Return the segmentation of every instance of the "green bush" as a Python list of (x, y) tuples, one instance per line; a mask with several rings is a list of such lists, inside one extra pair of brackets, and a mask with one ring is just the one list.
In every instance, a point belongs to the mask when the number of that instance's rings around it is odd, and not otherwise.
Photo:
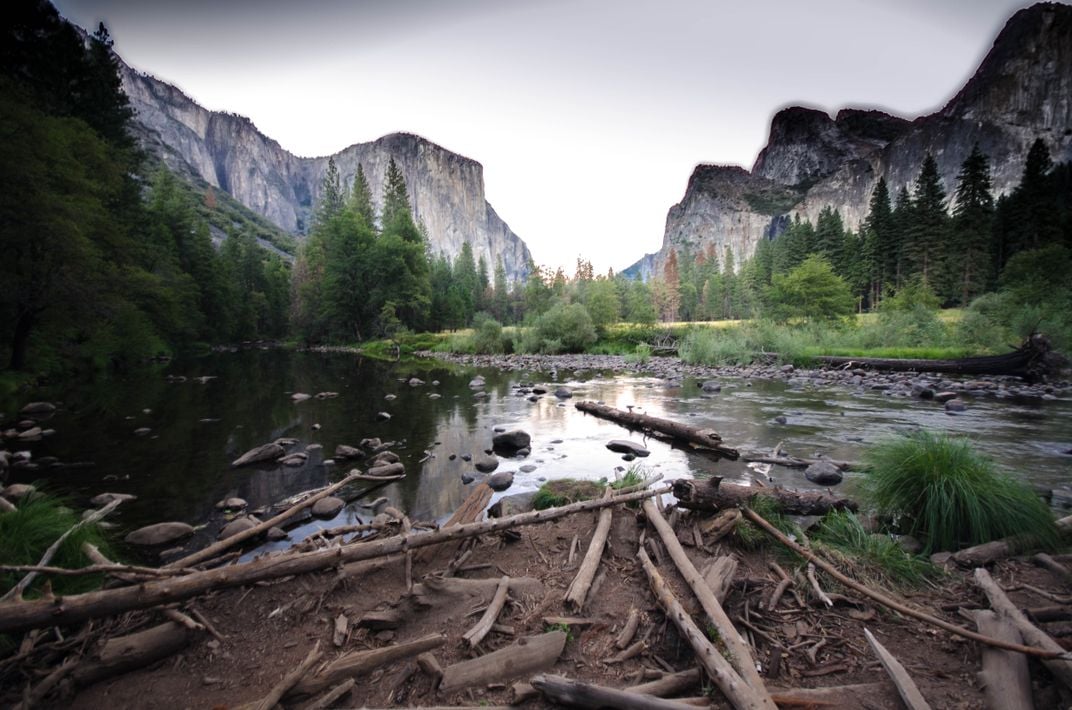
[(502, 325), (486, 314), (478, 314), (474, 319), (474, 327), (475, 331), (472, 337), (472, 351), (478, 354), (499, 354), (509, 351), (510, 339), (504, 338)]
[(597, 482), (568, 478), (546, 481), (537, 491), (532, 502), (534, 509), (539, 510), (566, 505), (572, 503), (597, 498), (602, 492), (603, 486)]
[(1058, 533), (1050, 510), (1029, 487), (999, 471), (992, 461), (976, 451), (968, 440), (922, 431), (876, 445), (864, 456), (869, 469), (862, 482), (864, 498), (881, 514), (898, 520), (901, 531), (920, 538), (928, 552), (951, 550), (1014, 535), (1032, 536), (1043, 546), (1052, 546), (1058, 542)]
[[(15, 511), (0, 513), (0, 565), (36, 565), (47, 548), (64, 533), (80, 521), (80, 516), (64, 505), (62, 500), (45, 494), (38, 493), (22, 498)], [(96, 524), (83, 526), (70, 535), (59, 548), (49, 565), (70, 568), (82, 567), (92, 563), (81, 550), (83, 543), (88, 542), (97, 546), (108, 556), (110, 552), (102, 528)], [(57, 576), (51, 578), (54, 592), (58, 594), (84, 592), (98, 587), (102, 579), (98, 576)], [(23, 577), (24, 573), (0, 573), (0, 594), (6, 593)], [(45, 575), (40, 575), (34, 581), (27, 596), (32, 596), (44, 581)]]
[(767, 296), (772, 316), (781, 322), (799, 319), (806, 321), (821, 320), (834, 320), (850, 316), (854, 313), (855, 304), (851, 291), (847, 283), (835, 273), (830, 263), (822, 257), (813, 254), (787, 274), (774, 274)]
[(597, 338), (595, 328), (587, 311), (582, 304), (566, 304), (558, 303), (536, 319), (534, 326), (521, 336), (518, 351), (532, 353), (556, 354), (563, 352), (582, 352), (589, 346), (595, 343)]

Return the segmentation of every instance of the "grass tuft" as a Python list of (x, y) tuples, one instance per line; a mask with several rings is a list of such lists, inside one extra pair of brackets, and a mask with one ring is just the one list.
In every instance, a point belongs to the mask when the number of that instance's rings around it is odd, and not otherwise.
[[(0, 565), (36, 565), (47, 548), (65, 532), (80, 521), (80, 516), (64, 505), (63, 499), (39, 493), (22, 498), (15, 511), (0, 513)], [(103, 553), (110, 556), (110, 551), (102, 528), (97, 523), (81, 527), (65, 540), (51, 561), (50, 566), (74, 568), (92, 564), (81, 551), (82, 543), (89, 542), (100, 547)], [(53, 591), (57, 594), (78, 593), (98, 588), (102, 580), (100, 576), (56, 577), (52, 578)], [(2, 573), (0, 577), (0, 594), (7, 592), (23, 577), (23, 573)], [(45, 575), (39, 575), (26, 593), (26, 597), (33, 597), (45, 579)]]
[(539, 510), (566, 505), (584, 500), (596, 499), (602, 492), (603, 486), (597, 482), (567, 478), (545, 482), (537, 491), (532, 502), (533, 508)]
[(923, 431), (878, 444), (865, 455), (870, 468), (863, 481), (863, 494), (880, 514), (899, 518), (901, 531), (915, 536), (924, 542), (926, 552), (956, 549), (1014, 535), (1034, 537), (1040, 546), (1050, 548), (1059, 543), (1059, 535), (1048, 507), (1029, 487), (1001, 472), (991, 460), (976, 451), (968, 440)]
[(868, 533), (855, 514), (847, 511), (838, 511), (826, 515), (812, 538), (814, 548), (830, 557), (860, 582), (884, 587), (917, 586), (938, 575), (938, 569), (924, 558), (908, 555), (890, 536)]

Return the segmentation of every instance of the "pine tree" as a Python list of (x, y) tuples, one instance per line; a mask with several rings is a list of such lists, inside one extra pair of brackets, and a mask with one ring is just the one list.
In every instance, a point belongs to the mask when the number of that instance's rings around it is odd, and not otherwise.
[(319, 200), (316, 213), (316, 221), (321, 222), (327, 222), (341, 211), (344, 206), (344, 196), (339, 173), (333, 157), (328, 160), (327, 170), (321, 180)]
[(842, 251), (844, 244), (844, 227), (839, 212), (828, 205), (821, 209), (816, 224), (814, 242), (814, 252), (825, 258), (840, 275), (844, 276), (845, 264), (845, 256)]
[(681, 301), (680, 292), (680, 276), (677, 249), (671, 249), (667, 257), (663, 272), (664, 296), (662, 306), (662, 311), (660, 315), (662, 320), (672, 322), (677, 320)]
[(384, 201), (382, 215), (383, 229), (386, 233), (389, 229), (398, 231), (398, 224), (413, 220), (412, 210), (405, 180), (400, 169), (391, 156), (386, 172), (384, 182)]
[(865, 267), (870, 281), (870, 302), (872, 307), (877, 306), (885, 289), (895, 283), (899, 258), (899, 245), (895, 241), (896, 232), (893, 223), (893, 215), (888, 186), (883, 176), (878, 182), (871, 196), (868, 215), (865, 219), (862, 231)]
[(983, 292), (992, 278), (990, 267), (992, 260), (989, 250), (994, 224), (994, 202), (992, 194), (989, 161), (976, 144), (961, 166), (955, 196), (956, 202), (953, 213), (953, 231), (955, 239), (956, 257), (952, 262), (956, 267), (960, 291), (960, 303), (965, 306), (976, 296)]
[(375, 225), (375, 215), (371, 190), (362, 166), (359, 162), (350, 196), (350, 208), (354, 214), (364, 221), (365, 225), (372, 229)]
[(949, 221), (945, 203), (946, 197), (935, 159), (928, 153), (925, 158), (915, 185), (912, 204), (912, 215), (906, 241), (906, 255), (910, 265), (911, 273), (920, 275), (925, 283), (930, 285), (937, 291), (942, 290), (930, 282), (941, 274), (945, 248), (949, 240)]
[(908, 277), (907, 241), (913, 218), (913, 209), (911, 197), (906, 186), (902, 186), (898, 193), (894, 208), (891, 214), (890, 230), (891, 234), (889, 242), (891, 247), (892, 269), (890, 275), (891, 281), (887, 283), (887, 288), (892, 285), (894, 289), (900, 288)]

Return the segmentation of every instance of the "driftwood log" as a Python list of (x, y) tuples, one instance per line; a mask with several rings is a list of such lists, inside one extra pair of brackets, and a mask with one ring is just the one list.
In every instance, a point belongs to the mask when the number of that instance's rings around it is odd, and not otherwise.
[(671, 700), (667, 700), (651, 695), (641, 694), (626, 690), (620, 690), (569, 679), (561, 676), (547, 675), (540, 675), (533, 678), (531, 684), (549, 700), (562, 705), (585, 708), (619, 708), (625, 710), (691, 710), (694, 706)]
[[(1034, 710), (1030, 674), (1025, 656), (1002, 650), (982, 647), (982, 668), (978, 675), (988, 710)], [(1011, 621), (989, 610), (979, 610), (971, 613), (980, 633), (1012, 642), (1021, 643), (1023, 639)]]
[(758, 691), (750, 686), (735, 670), (698, 627), (667, 585), (642, 547), (638, 552), (638, 557), (647, 576), (652, 590), (664, 611), (693, 649), (698, 662), (734, 708), (741, 710), (775, 710), (776, 706), (764, 690)]
[[(844, 575), (831, 564), (787, 537), (762, 517), (749, 508), (743, 508), (742, 511), (746, 517), (776, 540), (802, 558), (814, 564), (841, 584), (879, 603), (887, 608), (945, 630), (962, 637), (994, 647), (1013, 651), (1045, 659), (1053, 659), (1063, 655), (1063, 651), (1048, 650), (1020, 644), (1011, 643), (988, 637), (908, 606), (899, 602)], [(976, 570), (977, 580), (980, 571), (986, 574), (986, 570)], [(1072, 663), (1063, 662), (1072, 669)]]
[[(599, 512), (598, 522), (588, 548), (581, 565), (565, 596), (565, 601), (576, 611), (582, 610), (596, 574), (606, 544), (612, 521), (613, 512), (612, 508), (605, 508)], [(610, 498), (611, 489), (607, 488), (603, 498)]]
[(729, 652), (730, 662), (736, 672), (752, 690), (752, 694), (760, 703), (759, 707), (773, 706), (762, 679), (757, 670), (749, 646), (734, 626), (710, 587), (691, 562), (674, 533), (653, 501), (647, 499), (643, 504), (644, 513), (664, 544), (673, 562), (692, 591)]
[(333, 661), (317, 674), (303, 678), (287, 691), (284, 697), (291, 701), (320, 693), (346, 680), (369, 672), (381, 666), (420, 654), (437, 648), (445, 643), (446, 637), (441, 634), (431, 634), (415, 640), (372, 650), (349, 653)]
[(508, 681), (547, 669), (555, 663), (564, 649), (568, 634), (562, 631), (554, 631), (520, 639), (513, 644), (482, 656), (457, 663), (444, 669), (439, 689), (445, 695), (473, 686)]
[(781, 512), (799, 515), (823, 515), (835, 510), (857, 510), (858, 506), (855, 501), (826, 492), (797, 491), (773, 487), (755, 487), (729, 483), (716, 476), (706, 481), (679, 479), (673, 482), (673, 492), (681, 507), (693, 509), (717, 511), (747, 505), (757, 496), (777, 503)]
[(972, 375), (1002, 375), (1019, 376), (1030, 381), (1037, 381), (1059, 369), (1064, 358), (1053, 351), (1051, 343), (1045, 335), (1034, 333), (1013, 351), (1002, 355), (943, 360), (870, 358), (822, 356), (814, 358), (818, 363), (838, 368), (859, 367), (885, 371), (912, 372), (927, 372)]
[(735, 461), (739, 456), (739, 451), (722, 445), (720, 436), (716, 431), (709, 429), (701, 429), (670, 420), (643, 414), (620, 410), (590, 401), (583, 401), (574, 405), (578, 410), (602, 418), (614, 421), (628, 428), (663, 435), (694, 446), (714, 451), (724, 457)]
[[(962, 567), (973, 568), (988, 565), (1000, 560), (1022, 553), (1037, 545), (1038, 541), (1030, 537), (1019, 535), (988, 542), (962, 549), (952, 554), (949, 559)], [(1056, 521), (1055, 524), (1063, 538), (1068, 539), (1072, 534), (1072, 516), (1067, 516)]]
[(713, 593), (720, 605), (724, 603), (730, 589), (738, 567), (738, 562), (735, 557), (727, 555), (718, 557), (706, 564), (702, 570), (703, 580)]
[(503, 576), (499, 582), (494, 596), (481, 618), (463, 637), (468, 643), (470, 648), (475, 648), (487, 635), (495, 624), (507, 598), (510, 582), (510, 576)]
[(95, 657), (77, 663), (69, 673), (77, 685), (82, 686), (89, 685), (110, 677), (146, 666), (169, 656), (183, 649), (191, 638), (189, 630), (172, 620), (138, 632), (110, 639), (104, 643)]
[(460, 525), (430, 533), (405, 537), (397, 536), (365, 543), (355, 543), (313, 552), (284, 554), (226, 567), (191, 573), (177, 578), (147, 582), (137, 585), (70, 596), (0, 604), (0, 634), (46, 626), (64, 625), (187, 599), (211, 590), (243, 585), (292, 575), (312, 572), (347, 563), (373, 559), (399, 553), (408, 548), (419, 548), (496, 532), (520, 526), (543, 523), (573, 514), (642, 499), (668, 492), (669, 488), (665, 487), (602, 499), (583, 501), (565, 506), (530, 512), (484, 522)]
[(896, 687), (901, 698), (908, 710), (931, 710), (930, 706), (923, 697), (917, 686), (902, 664), (879, 642), (869, 630), (865, 628), (864, 633), (867, 640), (872, 649), (878, 657), (881, 664)]
[[(473, 489), (444, 525), (444, 529), (475, 522), (484, 511), (491, 499), (494, 492), (487, 483), (482, 482), (477, 485)], [(453, 555), (457, 550), (457, 546), (453, 545), (436, 550), (422, 550), (413, 556), (415, 562), (426, 562), (436, 555), (442, 555), (446, 556)]]
[(781, 454), (776, 455), (755, 451), (742, 451), (741, 458), (744, 462), (766, 463), (791, 468), (806, 468), (814, 464), (821, 463), (831, 464), (841, 470), (856, 469), (856, 465), (852, 462), (821, 458), (805, 458)]
[(688, 670), (665, 675), (662, 678), (626, 688), (632, 692), (664, 697), (690, 690), (700, 685), (701, 677), (699, 668), (693, 668)]
[(1047, 669), (1067, 687), (1072, 689), (1072, 661), (1059, 659), (1058, 656), (1066, 655), (1063, 648), (1047, 634), (1031, 623), (1016, 606), (1009, 600), (1004, 591), (984, 568), (977, 568), (974, 573), (975, 582), (983, 590), (993, 609), (998, 615), (1007, 619), (1017, 628), (1025, 643), (1048, 652), (1048, 658), (1044, 657), (1043, 662)]

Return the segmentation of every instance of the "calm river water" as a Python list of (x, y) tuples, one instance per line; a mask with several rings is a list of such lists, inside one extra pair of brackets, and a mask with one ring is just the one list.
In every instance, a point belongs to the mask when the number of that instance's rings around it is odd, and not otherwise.
[[(970, 401), (967, 412), (950, 417), (938, 403), (889, 396), (867, 389), (794, 389), (781, 382), (726, 378), (721, 393), (706, 396), (693, 380), (669, 388), (662, 380), (587, 370), (575, 380), (570, 373), (508, 372), (458, 367), (430, 360), (394, 365), (343, 354), (248, 350), (180, 361), (129, 375), (35, 392), (33, 397), (62, 404), (47, 425), (57, 432), (39, 443), (7, 447), (31, 450), (35, 460), (94, 463), (92, 467), (15, 470), (12, 481), (37, 482), (80, 503), (103, 490), (137, 494), (138, 500), (122, 506), (118, 521), (127, 527), (170, 519), (206, 525), (205, 538), (223, 521), (214, 503), (229, 496), (245, 497), (252, 509), (337, 479), (351, 466), (324, 466), (337, 444), (357, 445), (366, 436), (395, 442), (408, 478), (378, 489), (370, 497), (386, 496), (415, 520), (444, 519), (468, 493), (462, 477), (475, 471), (461, 456), (489, 449), (494, 427), (521, 428), (532, 435), (532, 453), (525, 459), (502, 459), (498, 470), (516, 472), (512, 492), (536, 489), (544, 479), (615, 477), (615, 468), (629, 466), (604, 446), (609, 439), (628, 438), (645, 444), (652, 455), (637, 462), (668, 479), (716, 475), (746, 479), (751, 473), (742, 462), (714, 461), (629, 432), (616, 425), (578, 412), (572, 404), (586, 398), (717, 429), (727, 445), (743, 449), (770, 449), (780, 443), (789, 454), (858, 460), (867, 444), (918, 427), (967, 435), (1008, 469), (1033, 483), (1056, 487), (1072, 479), (1072, 399), (1017, 401), (988, 398)], [(268, 466), (231, 469), (229, 463), (250, 448), (282, 436), (299, 439), (295, 452), (317, 443), (303, 468)], [(517, 392), (519, 385), (532, 383), (572, 388), (574, 397), (563, 401), (547, 393), (534, 402)], [(770, 473), (779, 484), (811, 488), (799, 470), (776, 468)], [(366, 515), (358, 499), (334, 521), (307, 523), (326, 526)], [(339, 392), (338, 398), (292, 403), (291, 393)], [(487, 397), (477, 398), (467, 384), (476, 373), (485, 377)], [(23, 401), (0, 402), (7, 423)], [(427, 382), (419, 387), (405, 384), (413, 376)], [(377, 420), (379, 411), (392, 414), (388, 421)], [(841, 486), (851, 493), (853, 474)], [(185, 382), (169, 381), (168, 376), (185, 376)]]

